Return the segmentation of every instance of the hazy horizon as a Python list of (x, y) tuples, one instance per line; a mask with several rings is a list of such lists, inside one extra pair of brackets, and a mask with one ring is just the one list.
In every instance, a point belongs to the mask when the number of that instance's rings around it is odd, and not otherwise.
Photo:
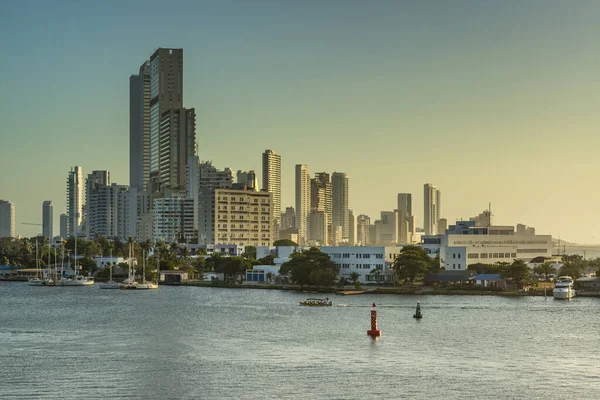
[(3, 163), (0, 198), (16, 204), (16, 235), (33, 236), (42, 230), (21, 222), (41, 223), (43, 200), (54, 201), (54, 234), (59, 234), (59, 214), (66, 211), (66, 178), (71, 166), (81, 165), (85, 175), (96, 169), (110, 170), (112, 182), (129, 185), (129, 78), (157, 47), (184, 48), (184, 107), (196, 109), (199, 157), (221, 168), (256, 170), (261, 184), (261, 153), (270, 148), (282, 155), (282, 210), (294, 204), (294, 165), (307, 163), (312, 177), (315, 172), (347, 172), (349, 179), (349, 209), (379, 220), (379, 212), (396, 208), (396, 193), (412, 193), (417, 226), (423, 226), (423, 185), (430, 182), (442, 192), (442, 216), (449, 221), (476, 216), (491, 204), (497, 225), (532, 225), (538, 233), (577, 243), (600, 243), (595, 231), (600, 215), (595, 179), (600, 163), (593, 153), (600, 141), (596, 132), (600, 99), (598, 2), (514, 1), (401, 2), (397, 1), (174, 1), (167, 6), (158, 1), (133, 2), (24, 1), (5, 6), (0, 17), (0, 39), (5, 55), (0, 66), (0, 158)]

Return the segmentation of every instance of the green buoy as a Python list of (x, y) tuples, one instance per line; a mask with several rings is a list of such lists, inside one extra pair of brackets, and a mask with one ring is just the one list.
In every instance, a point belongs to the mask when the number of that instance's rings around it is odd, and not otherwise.
[(420, 304), (421, 303), (417, 302), (416, 311), (416, 313), (412, 316), (417, 319), (421, 319), (423, 316), (422, 312), (421, 314)]

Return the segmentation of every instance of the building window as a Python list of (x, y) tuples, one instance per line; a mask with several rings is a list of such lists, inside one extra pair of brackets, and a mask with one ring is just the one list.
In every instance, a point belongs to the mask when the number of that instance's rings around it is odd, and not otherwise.
[(456, 257), (456, 255), (454, 252), (453, 254), (453, 259), (457, 258)]
[(461, 257), (461, 255), (459, 252), (458, 254), (458, 259), (462, 258)]

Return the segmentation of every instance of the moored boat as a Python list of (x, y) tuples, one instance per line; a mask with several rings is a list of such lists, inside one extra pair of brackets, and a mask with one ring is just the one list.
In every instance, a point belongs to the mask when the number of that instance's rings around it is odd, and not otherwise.
[(332, 302), (327, 298), (323, 299), (317, 298), (309, 298), (304, 301), (299, 303), (301, 304), (299, 305), (306, 306), (332, 306)]
[(569, 276), (562, 276), (558, 277), (553, 291), (553, 295), (555, 299), (570, 299), (575, 297), (574, 280)]

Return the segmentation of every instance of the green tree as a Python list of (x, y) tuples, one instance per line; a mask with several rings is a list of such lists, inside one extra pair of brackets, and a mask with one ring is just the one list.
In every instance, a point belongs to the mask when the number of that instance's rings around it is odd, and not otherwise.
[(273, 245), (277, 247), (278, 246), (298, 246), (298, 244), (291, 240), (287, 239), (281, 239), (274, 242)]
[(499, 273), (501, 277), (513, 282), (515, 288), (520, 289), (522, 288), (524, 283), (530, 279), (530, 270), (523, 260), (515, 260), (511, 263), (499, 263)]
[(559, 271), (558, 276), (569, 276), (575, 279), (580, 278), (583, 274), (583, 267), (582, 263), (566, 261)]
[(548, 262), (545, 262), (533, 268), (533, 272), (537, 275), (539, 276), (543, 276), (545, 281), (547, 281), (549, 275), (555, 275), (557, 271), (557, 270), (552, 264)]
[(221, 263), (214, 271), (218, 273), (223, 273), (226, 281), (236, 280), (237, 278), (244, 275), (247, 269), (251, 268), (250, 262), (244, 258), (235, 256), (236, 257), (228, 257), (226, 261)]
[(315, 269), (311, 272), (309, 276), (310, 282), (314, 285), (321, 287), (326, 288), (330, 287), (334, 285), (337, 274), (334, 270), (328, 269), (318, 268), (320, 269)]
[(256, 265), (275, 265), (274, 259), (276, 258), (271, 254), (268, 254), (268, 255), (258, 260)]
[(398, 278), (401, 279), (405, 279), (412, 282), (418, 279), (421, 280), (434, 269), (434, 263), (423, 248), (411, 245), (403, 247), (399, 254), (396, 258), (392, 267), (395, 271)]
[(246, 246), (244, 250), (244, 252), (243, 256), (248, 259), (251, 260), (256, 259), (256, 247), (254, 246)]
[[(339, 272), (339, 267), (332, 261), (328, 255), (322, 252), (317, 248), (313, 247), (306, 251), (301, 253), (295, 253), (290, 256), (290, 261), (283, 264), (280, 270), (280, 274), (290, 274), (291, 280), (295, 283), (300, 285), (302, 291), (305, 285), (313, 284), (321, 286), (328, 286), (332, 285)], [(312, 273), (319, 270), (330, 271), (332, 273)]]

